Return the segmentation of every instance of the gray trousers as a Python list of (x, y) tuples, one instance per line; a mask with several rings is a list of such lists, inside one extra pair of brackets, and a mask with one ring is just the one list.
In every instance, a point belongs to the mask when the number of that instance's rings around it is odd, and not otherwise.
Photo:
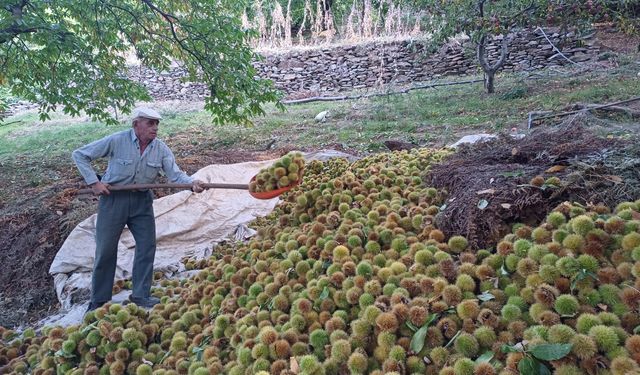
[(101, 196), (99, 201), (96, 228), (96, 251), (92, 277), (91, 303), (100, 304), (111, 301), (117, 258), (118, 241), (126, 224), (133, 235), (136, 244), (132, 274), (132, 280), (133, 286), (132, 297), (144, 298), (149, 296), (153, 275), (153, 266), (156, 249), (156, 242), (155, 221), (153, 209), (153, 196), (150, 191), (142, 192), (128, 192), (111, 192), (110, 195)]

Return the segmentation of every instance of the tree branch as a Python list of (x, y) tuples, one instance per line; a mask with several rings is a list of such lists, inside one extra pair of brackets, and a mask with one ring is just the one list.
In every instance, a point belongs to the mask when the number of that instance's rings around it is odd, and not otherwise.
[[(11, 25), (3, 29), (0, 29), (0, 44), (7, 42), (20, 35), (25, 34), (29, 34), (42, 31), (52, 33), (58, 36), (67, 36), (72, 34), (63, 30), (53, 29), (47, 25), (47, 21), (39, 14), (35, 10), (35, 6), (28, 1), (30, 0), (22, 0), (20, 3), (12, 7), (11, 10), (13, 21)], [(29, 7), (33, 9), (33, 14), (41, 20), (42, 20), (42, 25), (34, 26), (28, 26), (23, 24), (24, 7)]]
[(487, 36), (483, 35), (478, 42), (477, 51), (477, 57), (480, 65), (485, 72), (490, 73), (494, 73), (503, 66), (506, 60), (508, 49), (508, 45), (507, 36), (503, 36), (501, 43), (500, 57), (492, 66), (488, 63), (486, 54)]
[(498, 70), (503, 65), (506, 60), (507, 54), (507, 50), (508, 44), (507, 37), (505, 34), (501, 42), (501, 51), (500, 58), (496, 62), (491, 68), (494, 72)]
[(175, 16), (171, 14), (165, 12), (160, 9), (151, 2), (151, 0), (142, 0), (142, 2), (146, 4), (149, 8), (158, 13), (162, 15), (169, 23), (173, 24), (174, 21), (179, 23), (179, 19)]
[[(108, 10), (116, 19), (120, 17), (114, 12), (112, 8), (117, 9), (128, 14), (132, 19), (144, 32), (150, 36), (152, 40), (157, 41), (157, 39), (164, 40), (170, 43), (171, 39), (162, 34), (155, 32), (147, 27), (134, 12), (130, 9), (110, 3), (101, 0), (102, 4), (106, 6)], [(135, 47), (135, 43), (134, 38), (130, 35), (129, 31), (122, 27), (120, 23), (118, 23), (118, 27), (119, 31), (123, 33), (128, 39), (131, 44)], [(171, 55), (171, 51), (159, 41), (157, 43), (162, 49), (166, 51), (168, 55)]]
[(348, 95), (332, 97), (320, 97), (318, 96), (300, 99), (282, 101), (282, 104), (286, 105), (306, 103), (320, 101), (335, 101), (350, 100), (383, 96), (386, 96), (400, 94), (404, 94), (414, 90), (433, 88), (437, 87), (459, 85), (483, 82), (483, 79), (473, 79), (471, 80), (436, 83), (415, 86), (400, 90), (391, 92), (373, 93), (354, 95)]
[(491, 68), (487, 62), (485, 54), (486, 54), (486, 47), (487, 39), (486, 35), (482, 35), (479, 40), (478, 43), (476, 50), (477, 54), (477, 58), (482, 69), (486, 72), (490, 71), (492, 69)]
[(560, 117), (571, 115), (579, 113), (591, 111), (608, 108), (609, 107), (613, 107), (637, 101), (640, 101), (640, 96), (636, 96), (629, 99), (623, 100), (618, 101), (600, 105), (590, 105), (584, 108), (577, 110), (570, 111), (557, 113), (535, 118), (530, 119), (530, 121), (537, 121), (551, 118)]
[(21, 0), (20, 2), (12, 6), (7, 6), (5, 9), (11, 13), (11, 17), (13, 21), (11, 25), (4, 29), (0, 30), (0, 45), (12, 39), (16, 36), (22, 34), (28, 33), (32, 33), (38, 31), (38, 28), (34, 27), (27, 27), (22, 25), (23, 15), (23, 11), (24, 7), (28, 4), (29, 0)]
[(203, 75), (210, 76), (205, 68), (208, 66), (204, 60), (207, 58), (203, 56), (196, 51), (190, 48), (184, 43), (184, 39), (182, 39), (177, 35), (175, 22), (179, 22), (179, 19), (175, 16), (165, 12), (161, 10), (150, 1), (152, 0), (142, 0), (142, 2), (148, 6), (152, 10), (158, 13), (169, 23), (171, 32), (173, 38), (184, 51), (190, 55), (197, 61), (199, 65), (203, 70)]
[(487, 0), (478, 0), (478, 9), (480, 17), (480, 18), (484, 18), (484, 5), (486, 1)]
[(9, 27), (0, 30), (0, 45), (10, 40), (19, 35), (28, 33), (32, 33), (45, 29), (33, 27), (29, 28), (20, 27), (13, 25)]

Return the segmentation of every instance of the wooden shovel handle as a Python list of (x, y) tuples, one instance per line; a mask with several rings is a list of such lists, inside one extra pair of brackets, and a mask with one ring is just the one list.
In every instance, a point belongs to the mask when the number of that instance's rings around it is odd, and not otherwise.
[[(142, 190), (161, 188), (186, 189), (191, 189), (193, 185), (192, 184), (176, 183), (168, 183), (164, 184), (141, 184), (119, 185), (110, 186), (107, 188), (111, 191), (119, 191)], [(212, 183), (203, 183), (202, 186), (206, 189), (233, 189), (248, 190), (248, 184), (234, 184)], [(94, 192), (90, 189), (80, 189), (77, 194), (91, 194)]]

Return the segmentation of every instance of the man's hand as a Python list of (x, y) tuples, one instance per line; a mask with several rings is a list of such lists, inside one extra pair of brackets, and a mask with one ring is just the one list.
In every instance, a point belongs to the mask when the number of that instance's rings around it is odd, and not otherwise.
[(109, 188), (108, 190), (109, 185), (107, 184), (103, 184), (102, 182), (98, 181), (90, 186), (95, 196), (96, 195), (109, 195), (110, 193)]
[(194, 180), (193, 183), (191, 190), (196, 193), (200, 193), (205, 190), (203, 184), (205, 183), (199, 180)]

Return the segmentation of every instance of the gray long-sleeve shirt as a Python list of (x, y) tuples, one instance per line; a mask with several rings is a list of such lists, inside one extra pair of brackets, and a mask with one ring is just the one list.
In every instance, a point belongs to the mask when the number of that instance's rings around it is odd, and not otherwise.
[(154, 183), (160, 171), (164, 171), (171, 183), (193, 183), (193, 179), (180, 169), (176, 164), (174, 155), (165, 143), (156, 138), (148, 144), (142, 155), (140, 155), (140, 145), (133, 128), (113, 134), (79, 148), (72, 153), (72, 157), (85, 181), (89, 185), (98, 181), (97, 174), (91, 165), (91, 161), (105, 157), (109, 158), (108, 167), (100, 182), (111, 185), (137, 184)]

